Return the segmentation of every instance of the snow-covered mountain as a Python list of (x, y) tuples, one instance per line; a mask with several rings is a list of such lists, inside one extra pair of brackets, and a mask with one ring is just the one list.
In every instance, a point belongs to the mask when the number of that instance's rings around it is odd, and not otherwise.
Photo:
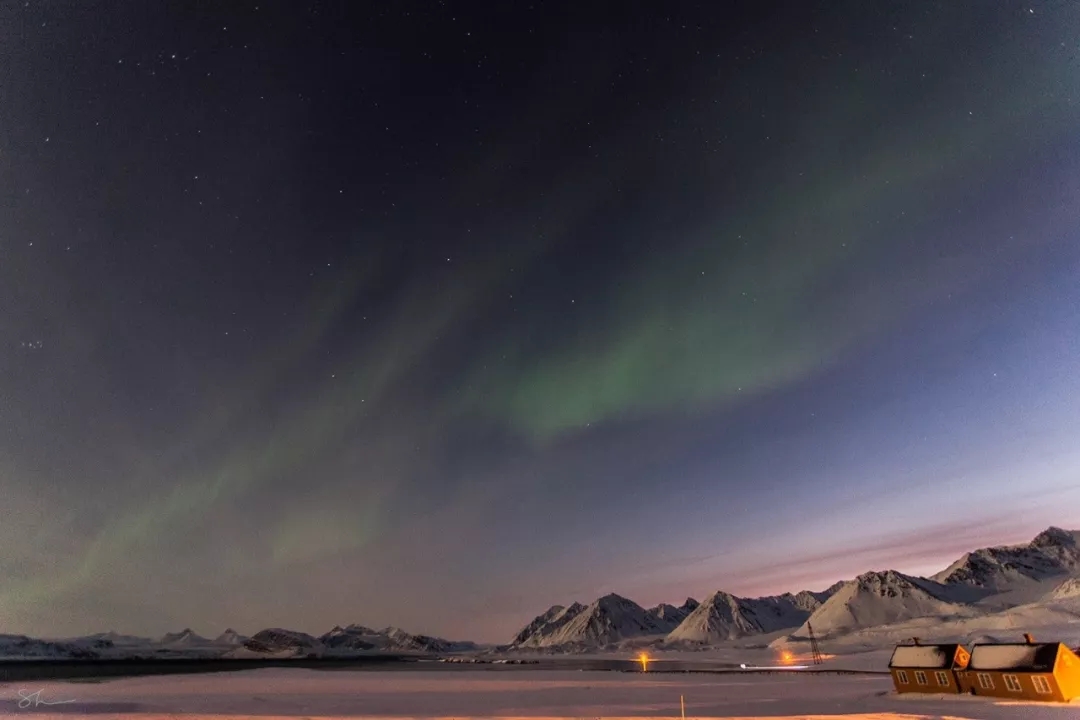
[(935, 581), (948, 585), (968, 586), (991, 594), (1014, 589), (1019, 585), (1043, 581), (1049, 578), (1080, 574), (1080, 531), (1066, 531), (1055, 527), (1051, 527), (1036, 536), (1029, 544), (983, 548), (966, 554), (944, 570), (931, 577)]
[(399, 628), (390, 627), (383, 630), (379, 634), (386, 639), (379, 649), (390, 651), (417, 652), (428, 653), (445, 653), (466, 652), (479, 649), (478, 644), (467, 641), (453, 641), (431, 636), (424, 635), (410, 634)]
[(231, 628), (228, 628), (214, 640), (214, 644), (236, 646), (243, 645), (249, 638), (240, 634)]
[(270, 654), (289, 653), (297, 655), (313, 653), (321, 648), (321, 643), (314, 637), (306, 633), (278, 628), (270, 628), (258, 632), (246, 641), (242, 646), (246, 649), (253, 652)]
[(343, 650), (366, 651), (376, 649), (379, 645), (377, 631), (358, 625), (350, 625), (346, 628), (336, 626), (325, 634), (319, 637), (319, 641), (327, 648), (334, 650)]
[[(171, 652), (185, 652), (180, 648), (171, 651), (163, 646), (159, 640), (136, 636), (122, 634), (112, 631), (68, 639), (61, 641), (89, 651), (95, 657), (108, 659), (117, 658), (142, 658), (167, 655)], [(85, 653), (75, 657), (85, 657)]]
[(586, 606), (574, 601), (570, 606), (565, 607), (558, 605), (553, 606), (524, 627), (514, 638), (510, 644), (514, 647), (542, 647), (546, 645), (546, 640), (553, 635), (580, 613), (585, 610)]
[(153, 643), (154, 641), (148, 638), (118, 633), (114, 631), (93, 634), (79, 638), (77, 640), (92, 641), (107, 641), (110, 645), (119, 647), (125, 645), (148, 645)]
[(614, 645), (641, 644), (703, 645), (727, 639), (796, 628), (842, 584), (838, 583), (822, 592), (805, 591), (761, 598), (739, 598), (721, 591), (712, 594), (703, 603), (689, 597), (679, 606), (663, 603), (645, 610), (635, 603), (615, 594), (605, 596), (589, 606), (573, 603), (569, 607), (553, 606), (532, 621), (515, 636), (509, 647), (518, 649), (541, 648), (565, 650), (592, 650)]
[[(614, 644), (627, 639), (648, 636), (662, 636), (665, 626), (663, 622), (635, 602), (613, 593), (601, 598), (582, 610), (573, 607), (577, 611), (568, 619), (556, 612), (549, 625), (541, 628), (520, 645), (530, 647), (580, 647), (599, 648)], [(555, 618), (562, 623), (554, 627)]]
[(681, 607), (663, 603), (648, 609), (647, 613), (654, 618), (658, 628), (663, 632), (668, 633), (678, 627), (699, 605), (698, 601), (688, 598)]
[(21, 635), (0, 634), (0, 658), (34, 658), (49, 659), (72, 658), (95, 658), (100, 656), (100, 652), (108, 649), (112, 646), (109, 641), (101, 639), (93, 640), (87, 639), (81, 643), (79, 639), (67, 641), (55, 641), (36, 639)]
[(739, 598), (722, 591), (717, 591), (704, 600), (683, 622), (665, 638), (668, 643), (710, 644), (744, 636), (774, 632), (782, 629), (796, 627), (810, 615), (809, 611), (795, 605), (795, 596), (791, 595), (751, 599)]
[(399, 628), (389, 627), (382, 630), (376, 630), (356, 624), (343, 627), (337, 626), (318, 638), (305, 633), (274, 628), (258, 632), (243, 644), (244, 656), (250, 656), (251, 652), (274, 656), (290, 654), (297, 656), (310, 656), (337, 655), (369, 651), (427, 653), (442, 653), (463, 652), (479, 649), (475, 643), (452, 641), (425, 635), (411, 634)]
[(379, 631), (355, 623), (347, 626), (343, 629), (343, 632), (356, 634), (375, 635), (379, 634)]
[(576, 602), (567, 607), (556, 605), (537, 617), (516, 635), (510, 646), (515, 649), (540, 648), (567, 650), (591, 650), (613, 645), (638, 644), (705, 645), (727, 639), (796, 628), (843, 583), (838, 583), (822, 592), (805, 591), (761, 598), (739, 598), (721, 591), (712, 594), (703, 603), (689, 597), (679, 606), (663, 603), (645, 610), (635, 603), (612, 593), (587, 607)]
[[(1080, 576), (1080, 532), (1051, 527), (1037, 535), (1029, 544), (985, 548), (968, 553), (932, 578), (920, 578), (889, 570), (864, 573), (853, 580), (842, 581), (821, 592), (805, 591), (761, 598), (741, 598), (718, 590), (697, 607), (662, 604), (641, 613), (638, 605), (618, 596), (609, 596), (584, 609), (576, 603), (571, 613), (557, 605), (519, 632), (511, 647), (598, 649), (629, 638), (647, 638), (670, 627), (684, 609), (690, 612), (663, 638), (666, 645), (706, 645), (744, 636), (765, 634), (792, 629), (794, 638), (806, 637), (809, 623), (819, 637), (832, 637), (876, 627), (900, 624), (921, 618), (960, 621), (1044, 601), (1058, 603), (1080, 597)], [(1042, 617), (1037, 606), (1032, 617)]]
[(210, 644), (210, 640), (198, 635), (188, 627), (178, 633), (167, 633), (161, 638), (160, 643), (166, 646), (192, 646), (196, 645), (201, 646)]
[(414, 634), (393, 627), (377, 630), (354, 624), (343, 628), (338, 626), (318, 638), (306, 633), (280, 628), (267, 628), (248, 638), (230, 628), (213, 640), (202, 637), (189, 628), (165, 635), (157, 640), (107, 633), (62, 640), (43, 640), (15, 635), (0, 635), (0, 658), (99, 658), (108, 659), (131, 658), (270, 658), (344, 656), (365, 652), (443, 654), (478, 651), (481, 647), (474, 643)]
[(950, 597), (949, 588), (930, 580), (910, 576), (891, 570), (865, 573), (845, 583), (809, 617), (795, 633), (796, 637), (809, 635), (808, 622), (818, 636), (833, 635), (869, 627), (888, 624), (925, 616), (952, 617), (968, 617), (979, 613), (969, 605), (957, 602)]

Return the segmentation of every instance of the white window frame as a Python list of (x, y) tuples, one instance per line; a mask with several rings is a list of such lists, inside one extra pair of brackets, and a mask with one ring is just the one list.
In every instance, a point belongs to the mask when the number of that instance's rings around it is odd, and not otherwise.
[(994, 686), (992, 676), (988, 673), (978, 673), (977, 676), (980, 688), (985, 689), (994, 689)]
[(927, 678), (925, 671), (920, 670), (916, 670), (914, 674), (917, 685), (925, 686), (929, 684)]
[(897, 670), (897, 679), (900, 684), (909, 684), (909, 679), (906, 670)]
[(1014, 692), (1022, 692), (1022, 686), (1017, 675), (1013, 674), (1005, 674), (1003, 677), (1005, 684), (1007, 690)]
[(1052, 694), (1053, 690), (1047, 678), (1045, 676), (1032, 676), (1032, 682), (1036, 692), (1040, 694)]
[(947, 673), (944, 671), (936, 671), (935, 674), (938, 686), (946, 687), (950, 685), (949, 679)]

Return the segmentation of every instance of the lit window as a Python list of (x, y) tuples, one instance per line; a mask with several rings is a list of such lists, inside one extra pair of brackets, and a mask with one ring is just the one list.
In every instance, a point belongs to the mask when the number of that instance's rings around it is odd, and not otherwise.
[(1017, 692), (1021, 692), (1022, 688), (1018, 678), (1016, 675), (1007, 674), (1003, 676), (1006, 687), (1009, 691)]
[(993, 689), (994, 686), (991, 675), (984, 673), (979, 673), (977, 676), (980, 687), (984, 689)]
[(1041, 694), (1051, 694), (1052, 690), (1048, 681), (1045, 677), (1039, 676), (1033, 676), (1032, 681), (1036, 691)]
[(900, 669), (897, 673), (897, 679), (900, 684), (908, 684), (909, 680), (906, 671)]
[(917, 684), (922, 685), (928, 685), (926, 673), (922, 671), (915, 671), (915, 677)]
[(950, 685), (948, 677), (946, 673), (942, 671), (936, 671), (936, 679), (939, 686), (946, 686)]

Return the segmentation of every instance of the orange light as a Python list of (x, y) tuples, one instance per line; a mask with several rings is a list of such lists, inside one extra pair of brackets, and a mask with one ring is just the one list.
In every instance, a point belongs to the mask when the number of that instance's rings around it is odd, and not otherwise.
[(640, 663), (642, 667), (642, 671), (647, 671), (648, 667), (648, 663), (650, 659), (646, 653), (642, 652), (637, 658)]
[(790, 651), (782, 651), (780, 659), (781, 664), (787, 665), (791, 665), (795, 663), (796, 659)]

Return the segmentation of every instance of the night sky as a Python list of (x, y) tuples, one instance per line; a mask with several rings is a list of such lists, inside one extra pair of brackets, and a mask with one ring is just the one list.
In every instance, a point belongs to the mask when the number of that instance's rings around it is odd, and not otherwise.
[(874, 568), (932, 573), (973, 547), (1026, 540), (1049, 525), (1080, 527), (1080, 3), (1056, 1), (598, 2), (79, 2), (0, 2), (0, 631), (55, 636), (110, 630), (154, 635), (188, 626), (205, 635), (280, 626), (316, 633), (349, 623), (501, 642), (546, 607), (618, 592), (646, 605), (724, 590), (748, 596), (819, 588)]

